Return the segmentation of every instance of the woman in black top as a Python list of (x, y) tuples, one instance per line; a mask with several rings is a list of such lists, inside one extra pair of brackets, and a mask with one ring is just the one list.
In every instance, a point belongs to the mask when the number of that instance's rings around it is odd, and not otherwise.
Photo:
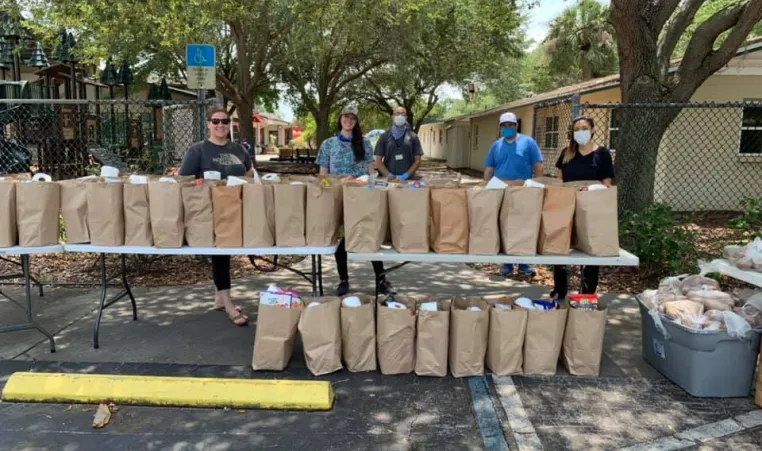
[[(556, 164), (558, 170), (557, 174), (564, 182), (587, 181), (600, 181), (604, 186), (611, 187), (614, 176), (614, 170), (610, 152), (606, 147), (596, 145), (592, 139), (594, 134), (594, 121), (588, 117), (578, 117), (572, 124), (572, 129), (569, 133), (570, 144), (561, 154)], [(568, 291), (568, 274), (565, 266), (554, 266), (554, 288), (550, 298), (565, 299)], [(582, 270), (581, 294), (592, 294), (596, 292), (599, 276), (599, 266), (584, 266)]]
[[(208, 139), (192, 145), (185, 153), (179, 173), (182, 176), (194, 175), (197, 179), (203, 178), (205, 171), (218, 171), (223, 178), (231, 176), (253, 176), (253, 165), (250, 157), (241, 145), (234, 144), (228, 140), (230, 128), (230, 119), (225, 108), (221, 107), (212, 107), (207, 110)], [(234, 305), (230, 295), (231, 282), (230, 269), (230, 256), (219, 255), (211, 256), (213, 281), (215, 285), (215, 310), (225, 310), (231, 322), (238, 326), (245, 326), (248, 322), (248, 316), (243, 313), (240, 307)]]

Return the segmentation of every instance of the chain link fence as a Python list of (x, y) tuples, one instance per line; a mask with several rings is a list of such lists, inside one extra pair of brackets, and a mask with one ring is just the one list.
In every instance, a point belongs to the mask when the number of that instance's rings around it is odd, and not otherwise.
[[(545, 174), (555, 174), (555, 164), (561, 152), (569, 144), (572, 119), (580, 114), (589, 117), (595, 122), (593, 142), (610, 148), (618, 176), (629, 170), (626, 184), (621, 176), (617, 182), (624, 195), (645, 198), (652, 202), (669, 204), (676, 211), (736, 211), (742, 208), (742, 200), (746, 197), (762, 196), (762, 102), (663, 104), (577, 104), (571, 98), (555, 102), (536, 105), (534, 112), (534, 136), (543, 151)], [(628, 161), (617, 161), (617, 152), (626, 148)], [(660, 127), (667, 124), (670, 118), (674, 118), (659, 141)], [(653, 183), (648, 182), (653, 173)]]
[(179, 165), (187, 147), (203, 138), (203, 118), (207, 106), (214, 104), (216, 99), (180, 101), (102, 100), (12, 99), (0, 99), (0, 173), (45, 172), (57, 180), (87, 175), (98, 164), (114, 166), (122, 172), (135, 172), (160, 174)]

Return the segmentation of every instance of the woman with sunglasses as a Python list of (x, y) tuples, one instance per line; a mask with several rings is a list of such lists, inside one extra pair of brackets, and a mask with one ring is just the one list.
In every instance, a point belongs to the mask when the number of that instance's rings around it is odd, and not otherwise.
[[(243, 147), (229, 141), (230, 119), (225, 108), (216, 106), (207, 109), (206, 115), (208, 131), (206, 140), (192, 145), (185, 153), (179, 173), (182, 176), (194, 176), (198, 179), (202, 178), (205, 171), (218, 171), (223, 178), (231, 176), (253, 176), (253, 169), (252, 160)], [(243, 313), (240, 307), (233, 304), (230, 293), (231, 284), (230, 267), (230, 256), (211, 256), (212, 266), (212, 275), (215, 286), (215, 310), (225, 311), (233, 324), (244, 327), (248, 322), (248, 316)]]
[[(331, 175), (357, 177), (373, 174), (375, 170), (373, 163), (374, 153), (369, 139), (364, 138), (360, 125), (357, 108), (352, 105), (347, 105), (343, 110), (337, 124), (338, 135), (327, 139), (321, 144), (316, 161), (320, 168), (320, 175)], [(337, 296), (344, 296), (349, 292), (348, 261), (344, 238), (342, 239), (335, 254), (340, 281), (337, 290)], [(379, 289), (382, 294), (393, 294), (394, 290), (388, 281), (382, 276)], [(376, 277), (384, 272), (383, 263), (374, 261), (372, 263)]]

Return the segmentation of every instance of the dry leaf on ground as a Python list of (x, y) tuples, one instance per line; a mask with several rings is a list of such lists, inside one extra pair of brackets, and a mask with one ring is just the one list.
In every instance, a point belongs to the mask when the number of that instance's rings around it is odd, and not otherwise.
[(93, 421), (93, 428), (98, 429), (102, 428), (108, 424), (111, 418), (111, 412), (109, 408), (106, 404), (101, 403), (98, 407), (94, 416)]

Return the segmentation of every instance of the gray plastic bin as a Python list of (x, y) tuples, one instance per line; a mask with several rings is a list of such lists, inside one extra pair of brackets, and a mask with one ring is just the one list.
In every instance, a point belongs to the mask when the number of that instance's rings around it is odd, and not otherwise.
[(753, 330), (745, 341), (730, 337), (726, 331), (696, 331), (664, 319), (662, 323), (669, 336), (666, 338), (657, 328), (645, 305), (638, 299), (640, 306), (642, 329), (642, 350), (643, 358), (665, 376), (693, 396), (725, 398), (730, 397), (745, 397), (750, 395), (760, 343), (760, 333)]

